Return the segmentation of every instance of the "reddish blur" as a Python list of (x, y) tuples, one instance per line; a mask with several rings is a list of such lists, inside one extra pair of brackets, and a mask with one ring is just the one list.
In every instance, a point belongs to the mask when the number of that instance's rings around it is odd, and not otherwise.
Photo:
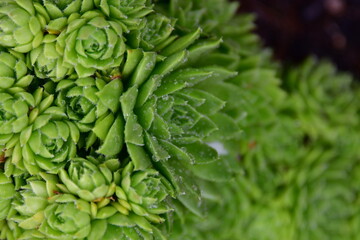
[(273, 47), (277, 58), (293, 62), (298, 62), (310, 54), (331, 59), (338, 65), (340, 69), (351, 71), (360, 78), (360, 0), (257, 0), (240, 0), (241, 4), (240, 12), (255, 12), (258, 17), (257, 23), (258, 27), (257, 32), (263, 37), (265, 45)]

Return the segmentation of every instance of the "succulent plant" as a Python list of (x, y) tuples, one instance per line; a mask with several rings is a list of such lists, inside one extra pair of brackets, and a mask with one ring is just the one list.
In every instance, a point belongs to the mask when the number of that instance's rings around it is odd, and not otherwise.
[(5, 47), (11, 48), (15, 51), (24, 53), (28, 52), (34, 48), (38, 47), (41, 43), (44, 35), (43, 31), (47, 20), (47, 16), (42, 15), (42, 11), (43, 7), (39, 4), (32, 1), (34, 0), (27, 1), (19, 0), (3, 0), (0, 5), (1, 31), (0, 44)]
[(44, 114), (39, 116), (35, 122), (32, 129), (31, 136), (27, 139), (24, 138), (24, 151), (23, 149), (24, 160), (28, 162), (35, 162), (39, 167), (48, 171), (58, 171), (65, 164), (67, 160), (75, 155), (75, 145), (78, 140), (78, 130), (70, 121), (52, 120), (50, 116)]
[(90, 222), (91, 222), (90, 217), (87, 213), (78, 210), (74, 203), (61, 202), (57, 203), (51, 204), (44, 210), (44, 221), (40, 226), (38, 230), (47, 236), (54, 239), (83, 239), (89, 235), (91, 227)]
[[(358, 110), (356, 92), (351, 91), (352, 85), (350, 76), (342, 73), (337, 73), (333, 66), (327, 62), (319, 62), (314, 59), (309, 59), (295, 70), (285, 71), (284, 86), (289, 92), (289, 100), (285, 105), (286, 113), (292, 117), (298, 119), (298, 125), (302, 133), (300, 137), (305, 145), (304, 149), (297, 159), (301, 165), (289, 171), (288, 181), (296, 183), (288, 185), (287, 205), (291, 205), (294, 210), (294, 218), (298, 239), (321, 239), (325, 238), (332, 239), (350, 238), (359, 231), (351, 226), (357, 206), (356, 199), (358, 195), (358, 189), (350, 185), (357, 173), (355, 166), (360, 158), (355, 146), (359, 144), (360, 139), (357, 133), (359, 128), (359, 118), (355, 118)], [(298, 86), (298, 94), (293, 91), (294, 85)], [(287, 107), (290, 101), (293, 105), (292, 110)], [(317, 226), (316, 230), (312, 226)], [(296, 200), (290, 201), (296, 197)], [(305, 81), (299, 79), (307, 79)]]
[(338, 75), (331, 65), (310, 59), (304, 65), (282, 70), (271, 58), (271, 54), (262, 48), (258, 38), (252, 31), (254, 27), (252, 15), (236, 14), (238, 3), (222, 0), (170, 0), (5, 0), (0, 2), (0, 239), (48, 239), (83, 240), (114, 239), (150, 240), (181, 239), (290, 239), (356, 239), (359, 234), (359, 146), (360, 142), (359, 89), (347, 75)]
[[(299, 118), (301, 128), (303, 129), (304, 134), (307, 134), (311, 139), (326, 138), (330, 141), (334, 141), (337, 136), (336, 131), (339, 130), (335, 126), (344, 127), (343, 123), (347, 121), (347, 125), (355, 125), (359, 122), (355, 113), (357, 108), (355, 103), (356, 99), (356, 95), (351, 91), (352, 85), (352, 80), (350, 75), (337, 73), (333, 66), (329, 63), (324, 61), (317, 61), (313, 58), (309, 58), (297, 69), (292, 69), (287, 71), (285, 76), (284, 86), (289, 92), (289, 99), (288, 103), (292, 106), (290, 111)], [(344, 110), (343, 114), (336, 114), (339, 108)], [(294, 93), (294, 88), (299, 89)], [(303, 98), (306, 94), (306, 100)], [(301, 80), (306, 78), (306, 81)]]
[(79, 158), (71, 159), (69, 165), (67, 169), (64, 168), (60, 170), (59, 174), (60, 180), (64, 183), (62, 188), (58, 185), (62, 190), (65, 186), (66, 191), (78, 196), (82, 199), (90, 202), (91, 201), (98, 200), (103, 198), (112, 196), (114, 194), (116, 185), (115, 184), (113, 174), (111, 170), (115, 169), (118, 162), (117, 160), (113, 161), (109, 160), (113, 166), (110, 170), (106, 165), (106, 163), (97, 166), (93, 163), (85, 159)]
[(29, 118), (28, 114), (31, 108), (35, 106), (35, 101), (33, 97), (30, 93), (26, 92), (19, 92), (12, 95), (4, 92), (0, 92), (0, 120), (1, 124), (0, 129), (0, 134), (1, 138), (0, 145), (5, 145), (11, 138), (14, 134), (19, 133), (26, 127), (28, 126), (29, 122)]
[(63, 53), (66, 66), (73, 66), (79, 77), (85, 77), (93, 75), (97, 69), (102, 70), (114, 67), (119, 66), (123, 60), (123, 54), (125, 50), (125, 46), (122, 27), (117, 21), (108, 21), (105, 16), (97, 11), (88, 11), (82, 15), (78, 14), (73, 14), (67, 20), (67, 29), (61, 32), (57, 40), (57, 47)]
[(1, 70), (0, 77), (1, 81), (0, 82), (0, 91), (10, 91), (13, 93), (17, 91), (20, 91), (29, 86), (33, 80), (33, 76), (27, 73), (30, 71), (27, 69), (24, 57), (22, 54), (11, 54), (2, 50), (0, 53), (0, 66)]
[[(1, 104), (1, 122), (3, 128), (0, 135), (1, 137), (0, 145), (2, 149), (4, 161), (13, 155), (13, 150), (16, 145), (18, 146), (17, 153), (19, 153), (20, 148), (20, 144), (18, 143), (21, 133), (27, 129), (29, 124), (30, 124), (34, 121), (34, 117), (39, 113), (39, 108), (33, 109), (34, 107), (39, 105), (42, 95), (42, 90), (38, 89), (34, 95), (24, 91), (25, 90), (21, 88), (15, 87), (8, 90), (11, 92), (15, 89), (15, 94), (3, 92), (0, 93), (2, 97), (3, 101)], [(46, 108), (46, 102), (52, 98), (50, 97), (45, 100), (42, 105), (40, 109)], [(8, 163), (12, 161), (7, 161), (5, 165), (10, 166)], [(19, 158), (18, 154), (15, 158)], [(7, 167), (5, 167), (6, 171), (8, 171)]]
[(77, 125), (81, 132), (90, 132), (86, 138), (86, 147), (88, 148), (93, 145), (97, 138), (102, 142), (97, 151), (102, 154), (111, 156), (119, 153), (122, 147), (123, 136), (123, 121), (119, 114), (120, 102), (115, 100), (120, 98), (123, 89), (123, 85), (120, 79), (113, 79), (108, 82), (104, 81), (101, 77), (95, 78), (88, 77), (86, 78), (79, 78), (76, 80), (65, 79), (60, 81), (56, 88), (57, 93), (55, 103), (63, 109), (70, 121)]
[[(162, 50), (168, 56), (159, 63), (156, 62), (156, 54), (152, 52), (144, 52), (131, 50), (127, 51), (127, 60), (124, 66), (125, 79), (129, 79), (128, 89), (120, 98), (121, 106), (125, 122), (124, 139), (127, 150), (134, 164), (135, 171), (145, 169), (152, 165), (163, 174), (175, 187), (177, 194), (177, 198), (195, 212), (200, 214), (199, 205), (201, 205), (200, 191), (197, 187), (195, 182), (187, 181), (191, 178), (201, 178), (212, 181), (225, 181), (230, 178), (232, 174), (223, 174), (226, 169), (226, 163), (220, 158), (215, 150), (207, 144), (207, 138), (212, 134), (226, 130), (220, 122), (226, 122), (228, 131), (235, 135), (239, 130), (231, 118), (218, 112), (224, 106), (224, 102), (205, 91), (196, 88), (198, 83), (206, 80), (213, 81), (224, 78), (222, 72), (227, 70), (219, 68), (204, 68), (194, 69), (181, 66), (192, 57), (192, 52), (187, 53), (183, 48), (190, 45), (199, 35), (199, 31), (181, 37)], [(178, 193), (191, 191), (191, 194), (184, 196)], [(134, 65), (135, 60), (138, 64)]]
[(150, 221), (157, 223), (161, 223), (165, 220), (158, 216), (168, 212), (171, 210), (164, 201), (168, 194), (169, 183), (165, 179), (161, 177), (157, 171), (153, 169), (149, 169), (142, 171), (134, 171), (134, 167), (132, 162), (128, 163), (122, 171), (122, 179), (120, 185), (116, 187), (116, 195), (121, 205), (126, 209), (133, 212), (139, 216), (143, 216)]
[(133, 30), (138, 28), (141, 21), (143, 21), (144, 17), (153, 11), (150, 4), (149, 5), (150, 0), (126, 0), (122, 1), (114, 0), (93, 0), (96, 7), (100, 10), (108, 17), (117, 21), (121, 25), (125, 32), (128, 32), (129, 30)]
[[(9, 160), (6, 161), (5, 168), (8, 173), (12, 172), (14, 168), (27, 171), (32, 174), (37, 174), (42, 169), (51, 172), (56, 172), (65, 165), (69, 157), (75, 156), (76, 152), (76, 144), (79, 138), (79, 131), (75, 125), (69, 121), (64, 119), (64, 115), (59, 108), (53, 107), (46, 109), (42, 114), (36, 115), (44, 105), (31, 111), (35, 114), (30, 114), (31, 118), (30, 122), (26, 128), (22, 130), (20, 134), (16, 135), (5, 145), (7, 149), (5, 153)], [(51, 95), (41, 103), (46, 104), (52, 101)]]
[(128, 42), (127, 44), (134, 48), (141, 48), (147, 51), (155, 50), (158, 51), (165, 47), (173, 41), (175, 36), (171, 36), (175, 23), (174, 19), (171, 19), (163, 15), (159, 14), (151, 14), (146, 18), (146, 22), (138, 29), (134, 30), (130, 32), (127, 38)]
[(42, 44), (36, 48), (33, 49), (28, 56), (27, 63), (29, 67), (34, 69), (35, 75), (39, 78), (49, 78), (54, 81), (58, 81), (72, 74), (74, 70), (72, 67), (67, 67), (65, 66), (62, 54), (56, 49), (56, 42), (57, 36), (55, 35), (49, 34), (44, 37)]
[(26, 229), (32, 229), (40, 225), (43, 218), (43, 214), (42, 210), (46, 208), (49, 203), (49, 199), (54, 196), (57, 191), (57, 187), (50, 182), (46, 182), (40, 177), (33, 176), (26, 179), (26, 183), (20, 187), (19, 196), (15, 199), (13, 204), (14, 208), (17, 212), (17, 216), (11, 217), (17, 222), (18, 222), (20, 227)]

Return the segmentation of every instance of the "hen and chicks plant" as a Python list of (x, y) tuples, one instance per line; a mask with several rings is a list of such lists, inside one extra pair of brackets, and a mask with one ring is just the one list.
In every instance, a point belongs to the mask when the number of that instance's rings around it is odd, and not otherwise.
[(282, 69), (271, 61), (269, 51), (261, 48), (258, 38), (251, 31), (254, 27), (252, 15), (236, 15), (238, 4), (222, 0), (201, 1), (183, 0), (162, 1), (158, 0), (5, 0), (0, 3), (0, 175), (0, 239), (225, 239), (339, 239), (332, 229), (339, 229), (345, 240), (358, 235), (358, 188), (356, 184), (359, 155), (355, 147), (359, 142), (359, 91), (347, 76), (337, 75), (331, 65), (310, 60), (301, 67)]

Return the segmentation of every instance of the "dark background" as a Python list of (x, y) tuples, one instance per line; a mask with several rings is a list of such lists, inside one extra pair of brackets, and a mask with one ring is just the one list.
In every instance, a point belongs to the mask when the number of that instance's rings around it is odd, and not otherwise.
[(296, 63), (302, 60), (309, 55), (315, 55), (322, 58), (330, 59), (337, 64), (339, 69), (352, 72), (359, 80), (360, 76), (360, 0), (240, 0), (240, 12), (252, 12), (256, 14), (257, 18), (257, 32), (261, 37), (265, 45), (274, 49), (275, 57), (282, 60), (286, 60), (287, 63)]

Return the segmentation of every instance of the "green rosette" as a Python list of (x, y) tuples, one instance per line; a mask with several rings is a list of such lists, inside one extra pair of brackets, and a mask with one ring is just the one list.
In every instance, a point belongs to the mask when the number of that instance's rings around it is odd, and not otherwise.
[[(117, 78), (106, 81), (100, 77), (94, 78), (89, 77), (85, 78), (80, 78), (74, 81), (65, 79), (59, 82), (56, 88), (57, 96), (55, 102), (66, 114), (70, 121), (77, 125), (80, 131), (85, 133), (86, 139), (86, 149), (96, 145), (96, 151), (101, 154), (112, 156), (117, 154), (121, 151), (123, 142), (123, 119), (119, 114), (120, 102), (113, 99), (119, 99), (123, 88), (122, 82)], [(100, 141), (99, 145), (96, 141)]]
[[(198, 83), (197, 88), (210, 93), (226, 103), (220, 111), (227, 116), (231, 116), (242, 130), (242, 134), (237, 133), (232, 136), (233, 131), (224, 129), (214, 136), (210, 136), (211, 144), (221, 154), (236, 177), (233, 181), (226, 183), (226, 188), (220, 185), (203, 183), (201, 189), (203, 193), (204, 204), (211, 214), (204, 219), (199, 218), (190, 214), (179, 207), (175, 210), (176, 224), (172, 238), (178, 239), (291, 239), (294, 235), (294, 229), (290, 225), (292, 216), (285, 207), (276, 205), (277, 195), (284, 192), (283, 186), (287, 170), (295, 165), (293, 160), (299, 150), (301, 139), (301, 131), (293, 119), (284, 117), (279, 110), (287, 98), (285, 91), (280, 88), (281, 82), (277, 77), (273, 67), (269, 62), (269, 53), (259, 48), (258, 38), (250, 32), (254, 27), (252, 16), (242, 15), (235, 16), (237, 3), (228, 3), (222, 0), (210, 1), (160, 1), (159, 9), (167, 16), (175, 14), (178, 18), (177, 32), (185, 32), (193, 31), (200, 25), (206, 34), (218, 36), (223, 41), (208, 39), (202, 41), (189, 48), (194, 56), (187, 64), (193, 67), (201, 67), (211, 65), (222, 66), (228, 70), (219, 73), (218, 82), (211, 79)], [(222, 125), (230, 125), (223, 121)], [(190, 227), (180, 227), (184, 224)], [(238, 71), (236, 75), (231, 71)]]
[(15, 187), (11, 178), (7, 177), (3, 172), (0, 172), (0, 220), (2, 220), (6, 219), (9, 212), (11, 208), (12, 200), (14, 198), (15, 194)]
[[(13, 205), (17, 213), (7, 220), (16, 223), (19, 228), (18, 239), (97, 239), (100, 235), (106, 239), (112, 237), (127, 236), (131, 239), (166, 239), (154, 223), (159, 223), (159, 214), (170, 210), (159, 206), (167, 195), (164, 187), (159, 179), (158, 173), (154, 170), (132, 172), (132, 163), (127, 164), (123, 170), (119, 171), (120, 162), (116, 159), (106, 160), (99, 164), (95, 158), (89, 157), (88, 159), (72, 159), (66, 173), (62, 172), (57, 175), (40, 172), (38, 176), (28, 177), (19, 191), (19, 196), (15, 199)], [(156, 215), (148, 213), (144, 216), (138, 215), (141, 207), (134, 206), (135, 202), (139, 205), (139, 201)], [(125, 188), (130, 172), (132, 181), (130, 189)], [(113, 183), (106, 187), (106, 192), (101, 190), (102, 186), (106, 185), (107, 181)], [(93, 192), (88, 181), (86, 185), (86, 179), (96, 185)], [(83, 190), (75, 189), (75, 185)], [(89, 194), (94, 195), (89, 199)], [(112, 178), (110, 181), (105, 178)], [(74, 190), (74, 195), (70, 193)], [(105, 184), (101, 185), (103, 180)], [(117, 196), (124, 197), (121, 199)], [(134, 200), (133, 204), (130, 199)]]
[(51, 198), (55, 196), (58, 191), (55, 185), (52, 181), (45, 182), (42, 178), (33, 176), (27, 178), (25, 184), (21, 187), (19, 191), (20, 195), (14, 201), (14, 208), (17, 212), (17, 214), (11, 218), (14, 221), (18, 222), (19, 226), (24, 229), (33, 229), (40, 225), (44, 218), (43, 211), (47, 206)]
[(60, 108), (54, 107), (50, 107), (37, 116), (33, 123), (21, 132), (19, 140), (15, 145), (12, 154), (10, 162), (19, 169), (24, 169), (33, 174), (37, 174), (42, 169), (52, 173), (56, 173), (65, 165), (68, 160), (76, 155), (76, 144), (79, 139), (79, 131), (75, 124), (66, 119), (66, 115), (62, 112)]
[[(31, 94), (22, 90), (12, 95), (5, 93), (1, 93), (3, 100), (1, 113), (3, 117), (2, 121), (3, 125), (3, 134), (1, 134), (1, 140), (0, 144), (3, 149), (4, 167), (5, 174), (9, 176), (12, 174), (18, 175), (23, 173), (26, 168), (23, 161), (22, 148), (24, 142), (20, 142), (20, 138), (24, 139), (28, 137), (35, 120), (39, 114), (44, 112), (53, 102), (53, 96), (46, 94), (42, 88), (39, 88)], [(18, 88), (12, 88), (10, 91)]]
[(0, 53), (0, 91), (9, 91), (12, 93), (19, 91), (24, 91), (24, 89), (30, 85), (33, 80), (33, 76), (28, 73), (29, 72), (26, 65), (24, 55), (15, 53), (13, 54), (2, 51)]
[(122, 178), (120, 186), (116, 186), (116, 196), (120, 205), (129, 211), (134, 213), (137, 215), (145, 217), (149, 221), (156, 223), (160, 223), (165, 220), (158, 215), (167, 213), (171, 210), (165, 201), (164, 201), (168, 195), (169, 187), (169, 183), (162, 177), (159, 174), (155, 169), (148, 169), (141, 171), (134, 171), (134, 167), (132, 162), (129, 162), (124, 168), (121, 173)]
[(3, 239), (43, 239), (47, 237), (35, 228), (37, 228), (43, 220), (43, 211), (48, 204), (48, 201), (58, 192), (56, 186), (50, 182), (46, 182), (42, 179), (37, 177), (32, 177), (25, 174), (16, 178), (17, 182), (16, 185), (17, 193), (13, 201), (13, 212), (4, 223), (1, 234), (6, 237)]
[(177, 36), (171, 36), (174, 29), (175, 20), (160, 14), (152, 14), (147, 16), (144, 24), (142, 24), (142, 27), (136, 30), (131, 31), (127, 38), (127, 44), (133, 48), (141, 48), (146, 51), (150, 51), (152, 50), (158, 51), (164, 48), (172, 42)]
[(254, 16), (238, 14), (238, 2), (223, 0), (2, 0), (0, 7), (0, 239), (17, 240), (59, 239), (108, 240), (114, 239), (149, 240), (165, 239), (228, 240), (242, 239), (257, 240), (358, 239), (360, 222), (359, 212), (360, 134), (359, 88), (347, 74), (337, 74), (332, 65), (311, 59), (300, 66), (279, 70), (267, 51), (262, 49), (257, 36), (252, 33)]
[(128, 32), (129, 30), (133, 30), (138, 28), (140, 24), (146, 16), (153, 11), (151, 5), (148, 0), (93, 0), (97, 8), (105, 15), (109, 18), (117, 21), (123, 28), (124, 32)]
[[(337, 132), (339, 128), (346, 128), (358, 125), (358, 117), (356, 114), (358, 107), (355, 102), (358, 97), (353, 90), (354, 84), (350, 75), (343, 73), (337, 73), (333, 65), (328, 62), (322, 61), (318, 61), (314, 58), (310, 58), (302, 64), (296, 68), (285, 70), (284, 74), (284, 87), (289, 93), (289, 100), (284, 108), (291, 114), (299, 119), (300, 126), (304, 133), (310, 140), (325, 139), (331, 142), (336, 141), (337, 137)], [(342, 113), (339, 115), (339, 109), (342, 109)]]
[[(78, 196), (82, 199), (89, 202), (92, 201), (100, 201), (104, 198), (112, 196), (115, 192), (115, 180), (113, 175), (116, 169), (120, 167), (120, 162), (116, 159), (108, 160), (100, 165), (96, 165), (92, 162), (88, 160), (81, 158), (74, 158), (69, 161), (68, 167), (62, 168), (59, 173), (59, 177), (63, 184), (58, 184), (58, 187), (62, 189), (64, 192), (68, 192)], [(112, 164), (110, 168), (106, 165)]]
[(80, 78), (74, 81), (72, 80), (64, 80), (60, 81), (56, 88), (57, 94), (58, 92), (55, 102), (58, 106), (62, 107), (64, 111), (68, 116), (79, 128), (83, 132), (87, 132), (94, 128), (95, 123), (98, 119), (106, 117), (109, 114), (116, 114), (119, 110), (120, 104), (115, 101), (110, 101), (113, 99), (119, 99), (122, 91), (122, 83), (118, 78), (108, 83), (100, 78), (93, 79), (95, 78), (87, 77), (89, 78)]
[(24, 175), (13, 177), (8, 177), (1, 169), (0, 174), (0, 189), (1, 187), (0, 194), (0, 204), (1, 208), (0, 213), (0, 239), (14, 240), (18, 239), (24, 231), (19, 227), (18, 222), (14, 221), (14, 217), (17, 213), (15, 207), (19, 198), (20, 194), (19, 193), (20, 189), (24, 184)]
[(29, 123), (29, 117), (28, 115), (30, 111), (35, 105), (35, 99), (30, 93), (26, 92), (18, 92), (14, 94), (4, 93), (6, 92), (0, 92), (0, 145), (6, 145), (14, 135), (19, 133), (27, 127)]
[(14, 208), (18, 213), (11, 218), (12, 221), (17, 222), (22, 232), (18, 239), (84, 239), (90, 231), (90, 215), (81, 209), (78, 200), (72, 196), (67, 194), (61, 194), (60, 189), (56, 187), (57, 178), (53, 175), (41, 173), (41, 178), (33, 176), (26, 179), (26, 184), (21, 187), (20, 196), (14, 201)]
[(289, 99), (284, 105), (284, 113), (295, 119), (302, 134), (300, 138), (303, 144), (303, 151), (295, 160), (296, 167), (291, 168), (287, 174), (288, 187), (283, 203), (292, 207), (297, 239), (350, 239), (359, 233), (358, 227), (354, 227), (359, 209), (357, 201), (359, 189), (353, 182), (357, 182), (359, 152), (357, 147), (360, 143), (359, 130), (360, 122), (358, 117), (359, 107), (358, 103), (359, 95), (352, 89), (357, 86), (349, 75), (342, 73), (337, 73), (334, 67), (327, 62), (319, 62), (313, 59), (309, 59), (301, 65), (291, 70), (284, 70), (284, 88), (289, 91)]
[(67, 20), (67, 26), (65, 30), (61, 32), (57, 40), (57, 48), (61, 52), (63, 52), (64, 61), (68, 67), (74, 67), (77, 74), (81, 78), (93, 75), (96, 70), (105, 70), (110, 68), (119, 66), (123, 60), (123, 54), (125, 50), (125, 46), (122, 27), (118, 22), (106, 19), (106, 17), (101, 13), (97, 11), (89, 11), (81, 15), (77, 13), (72, 14)]
[(32, 50), (27, 56), (27, 64), (29, 68), (33, 70), (38, 78), (45, 79), (49, 78), (54, 81), (58, 81), (67, 77), (73, 73), (74, 69), (71, 67), (66, 67), (64, 63), (63, 57), (60, 52), (56, 49), (56, 44), (57, 36), (49, 34), (44, 37), (42, 44), (38, 47)]
[[(124, 133), (127, 150), (134, 164), (134, 170), (140, 170), (145, 169), (152, 165), (164, 175), (174, 186), (178, 194), (178, 199), (197, 214), (201, 215), (199, 208), (201, 204), (200, 192), (195, 183), (189, 179), (200, 178), (212, 181), (225, 181), (231, 178), (227, 164), (214, 148), (209, 145), (212, 137), (217, 136), (221, 133), (229, 139), (240, 132), (239, 128), (231, 117), (219, 111), (224, 107), (225, 103), (214, 95), (197, 87), (202, 82), (220, 81), (237, 74), (218, 67), (207, 67), (195, 69), (186, 67), (186, 62), (197, 56), (200, 48), (191, 45), (200, 35), (200, 29), (194, 32), (178, 38), (160, 52), (167, 57), (159, 56), (153, 52), (147, 52), (143, 53), (139, 50), (129, 50), (123, 70), (124, 79), (128, 79), (128, 90), (121, 96), (120, 100), (125, 121), (125, 128)], [(202, 44), (200, 52), (209, 49), (207, 44)], [(179, 192), (190, 192), (185, 195), (180, 195)], [(213, 43), (209, 48), (218, 46)], [(190, 51), (183, 50), (189, 46)], [(158, 56), (161, 61), (156, 61)]]
[(45, 25), (48, 19), (48, 17), (44, 11), (45, 10), (41, 4), (32, 2), (33, 0), (5, 0), (0, 2), (0, 44), (15, 51), (24, 53), (28, 52), (37, 47), (41, 44), (44, 34)]
[(49, 238), (54, 239), (65, 239), (63, 240), (72, 239), (83, 239), (87, 237), (90, 232), (91, 228), (91, 220), (90, 216), (86, 213), (78, 209), (74, 203), (70, 202), (61, 202), (59, 201), (49, 205), (44, 211), (44, 220), (40, 226), (39, 231)]

